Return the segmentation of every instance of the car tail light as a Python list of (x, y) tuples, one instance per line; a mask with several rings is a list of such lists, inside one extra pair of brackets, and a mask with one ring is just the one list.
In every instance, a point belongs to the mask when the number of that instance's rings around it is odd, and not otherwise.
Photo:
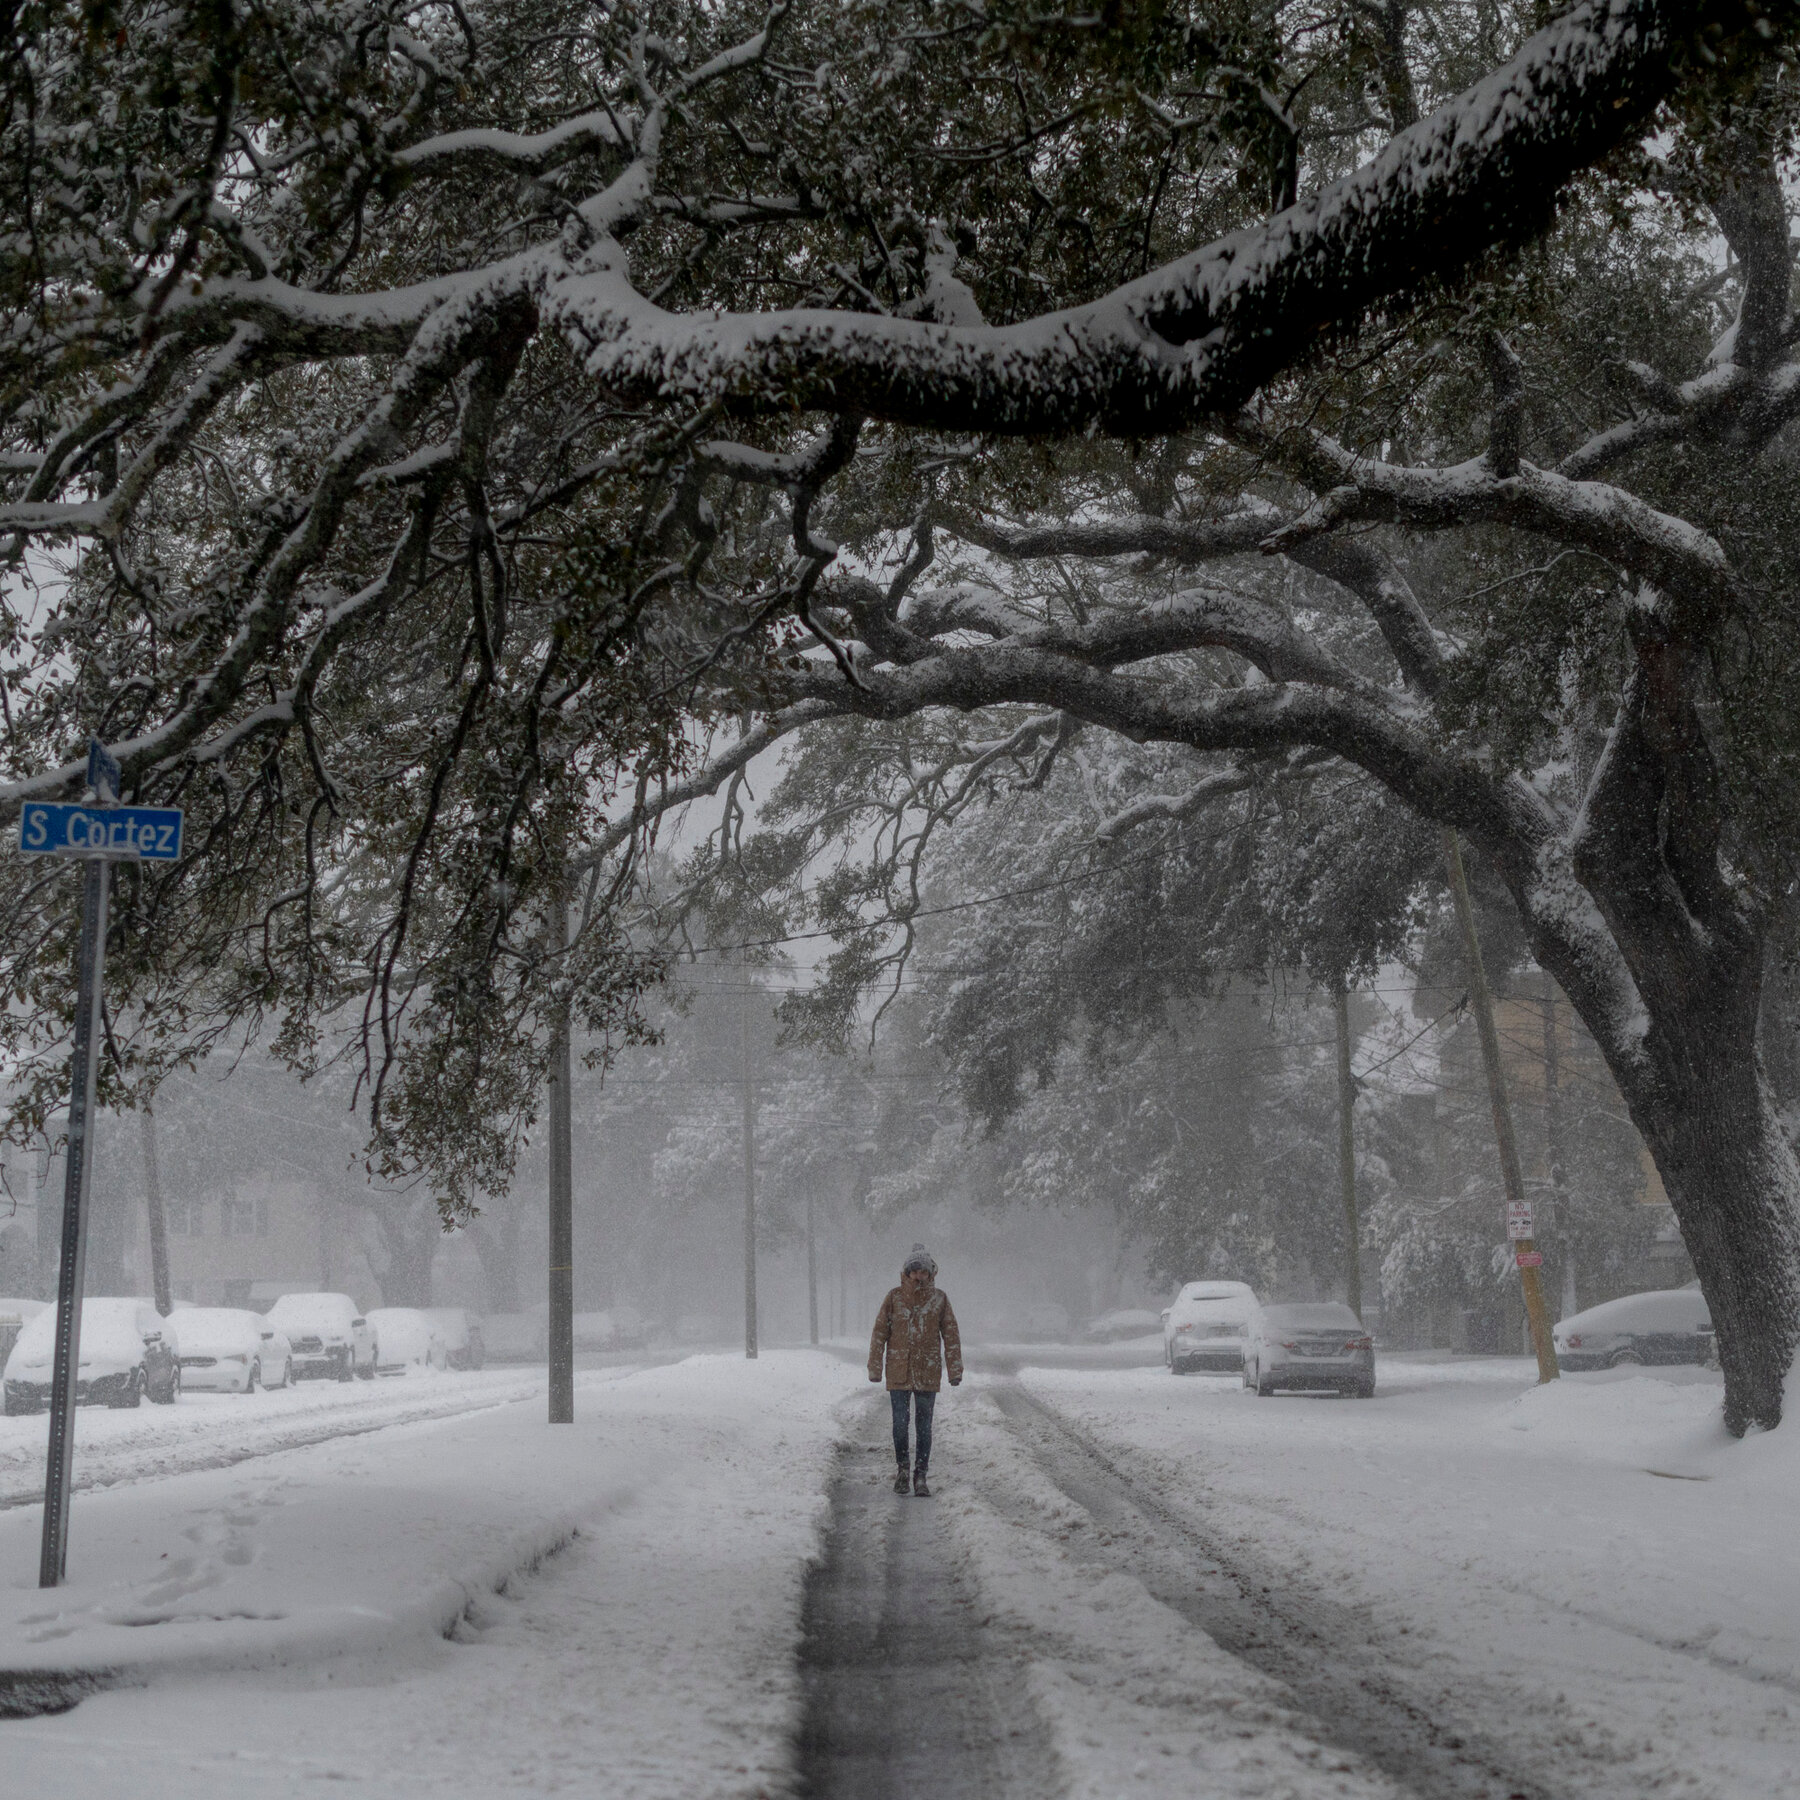
[(1300, 1345), (1298, 1340), (1281, 1340), (1280, 1347), (1291, 1350), (1298, 1350)]
[(1347, 1340), (1343, 1346), (1346, 1351), (1354, 1351), (1366, 1349), (1372, 1349), (1372, 1337), (1363, 1336)]
[(1185, 1323), (1177, 1326), (1176, 1329), (1177, 1333), (1191, 1332), (1193, 1328), (1192, 1324)]
[(1578, 1334), (1572, 1334), (1565, 1339), (1566, 1347), (1573, 1349), (1577, 1349), (1581, 1347), (1582, 1343), (1582, 1337)]

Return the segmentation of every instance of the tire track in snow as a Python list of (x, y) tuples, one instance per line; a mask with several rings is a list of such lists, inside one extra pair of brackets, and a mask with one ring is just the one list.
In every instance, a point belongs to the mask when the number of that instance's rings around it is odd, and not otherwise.
[(1375, 1663), (1365, 1621), (1352, 1610), (1291, 1587), (1277, 1566), (1260, 1567), (1166, 1505), (1149, 1485), (1133, 1477), (1089, 1438), (1015, 1381), (1002, 1378), (990, 1390), (1003, 1415), (1051, 1481), (1093, 1518), (1100, 1531), (1084, 1552), (1136, 1577), (1148, 1591), (1228, 1651), (1289, 1687), (1299, 1708), (1321, 1723), (1325, 1737), (1364, 1758), (1420, 1800), (1552, 1800), (1569, 1791), (1560, 1783), (1547, 1783), (1515, 1754), (1486, 1740), (1415, 1695)]

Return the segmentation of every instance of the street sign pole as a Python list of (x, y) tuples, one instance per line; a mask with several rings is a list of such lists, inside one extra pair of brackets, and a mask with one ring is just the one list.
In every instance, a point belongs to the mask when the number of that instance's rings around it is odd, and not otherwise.
[(78, 1379), (81, 1302), (83, 1294), (97, 1073), (96, 1052), (99, 1033), (111, 867), (110, 860), (98, 856), (86, 864), (80, 952), (79, 995), (75, 1027), (47, 1467), (39, 1587), (57, 1587), (65, 1577), (75, 1392)]
[(121, 766), (97, 739), (90, 741), (87, 780), (95, 799), (90, 803), (27, 802), (21, 810), (19, 848), (22, 854), (69, 857), (85, 862), (77, 1002), (74, 1035), (39, 1586), (56, 1588), (66, 1575), (74, 1410), (79, 1382), (81, 1305), (83, 1296), (96, 1103), (97, 1069), (112, 861), (174, 862), (181, 852), (182, 814), (179, 809), (120, 806)]

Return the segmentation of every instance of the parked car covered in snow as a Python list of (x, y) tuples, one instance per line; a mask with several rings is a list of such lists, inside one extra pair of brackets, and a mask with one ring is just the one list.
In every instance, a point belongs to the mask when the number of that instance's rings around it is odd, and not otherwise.
[(292, 1377), (292, 1355), (288, 1337), (257, 1313), (238, 1308), (180, 1307), (176, 1314), (183, 1385), (188, 1389), (248, 1393), (259, 1387), (285, 1388)]
[(1111, 1343), (1157, 1335), (1160, 1320), (1157, 1314), (1142, 1309), (1118, 1309), (1083, 1322), (1079, 1335), (1082, 1341), (1092, 1343)]
[(1292, 1303), (1259, 1307), (1244, 1352), (1244, 1386), (1265, 1397), (1281, 1389), (1334, 1389), (1343, 1394), (1369, 1399), (1375, 1392), (1374, 1343), (1354, 1311), (1342, 1303)]
[[(151, 1301), (140, 1297), (92, 1297), (82, 1301), (76, 1402), (134, 1409), (146, 1397), (159, 1404), (172, 1404), (181, 1391), (178, 1330), (174, 1322), (159, 1315)], [(47, 1306), (24, 1325), (4, 1367), (5, 1412), (13, 1415), (47, 1408), (53, 1383), (56, 1308)]]
[(449, 1368), (456, 1370), (482, 1369), (486, 1356), (482, 1321), (462, 1308), (435, 1308), (426, 1310), (426, 1315), (434, 1324), (443, 1337)]
[(372, 1309), (366, 1320), (380, 1347), (375, 1371), (382, 1376), (400, 1376), (414, 1370), (442, 1370), (448, 1366), (447, 1346), (441, 1332), (427, 1311), (403, 1307)]
[(579, 1312), (573, 1315), (574, 1344), (577, 1350), (606, 1352), (642, 1348), (648, 1335), (645, 1321), (635, 1308), (626, 1306), (613, 1309)]
[(289, 1293), (277, 1299), (267, 1314), (268, 1323), (290, 1339), (294, 1378), (372, 1379), (375, 1373), (379, 1346), (375, 1334), (350, 1297), (338, 1292)]
[(1244, 1340), (1257, 1310), (1257, 1299), (1249, 1284), (1235, 1281), (1201, 1281), (1184, 1284), (1173, 1303), (1161, 1314), (1166, 1364), (1176, 1375), (1196, 1370), (1235, 1373), (1244, 1367)]
[(32, 1299), (15, 1297), (0, 1297), (0, 1368), (4, 1364), (25, 1324), (45, 1307), (46, 1303)]
[(1709, 1308), (1696, 1283), (1679, 1289), (1651, 1291), (1625, 1296), (1572, 1315), (1554, 1327), (1553, 1340), (1560, 1369), (1573, 1372), (1642, 1364), (1705, 1364), (1711, 1349), (1712, 1327)]

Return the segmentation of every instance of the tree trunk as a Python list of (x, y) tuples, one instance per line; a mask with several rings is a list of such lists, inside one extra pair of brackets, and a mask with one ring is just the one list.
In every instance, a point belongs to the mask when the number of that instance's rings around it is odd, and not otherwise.
[(488, 1313), (515, 1314), (521, 1310), (519, 1298), (519, 1260), (521, 1224), (515, 1207), (502, 1215), (491, 1230), (478, 1223), (470, 1227), (470, 1239), (482, 1267)]
[(427, 1308), (432, 1304), (431, 1275), (442, 1227), (435, 1205), (394, 1206), (377, 1203), (375, 1210), (377, 1225), (388, 1259), (380, 1277), (383, 1305)]
[(1703, 1008), (1653, 1025), (1649, 1039), (1662, 1076), (1626, 1093), (1627, 1103), (1662, 1177), (1713, 1319), (1726, 1386), (1725, 1423), (1735, 1433), (1780, 1424), (1784, 1381), (1794, 1355), (1800, 1267), (1800, 1167), (1784, 1134), (1748, 1023), (1741, 1030), (1722, 1030)]

